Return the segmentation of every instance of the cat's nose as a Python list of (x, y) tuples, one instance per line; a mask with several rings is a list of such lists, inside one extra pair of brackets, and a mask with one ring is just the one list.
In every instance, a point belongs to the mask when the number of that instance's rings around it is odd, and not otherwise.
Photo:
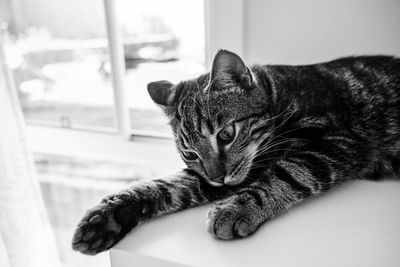
[(222, 183), (224, 182), (224, 178), (226, 174), (226, 170), (224, 165), (220, 162), (216, 161), (211, 161), (209, 162), (205, 162), (205, 170), (207, 174), (209, 179), (214, 182), (218, 183)]
[(211, 171), (209, 171), (208, 175), (210, 180), (216, 183), (220, 183), (222, 184), (224, 183), (224, 179), (226, 174), (226, 172), (225, 168), (220, 167), (220, 168), (215, 169)]

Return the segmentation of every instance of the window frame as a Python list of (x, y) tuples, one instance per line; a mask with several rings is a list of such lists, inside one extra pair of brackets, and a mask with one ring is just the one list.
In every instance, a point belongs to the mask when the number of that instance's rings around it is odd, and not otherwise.
[[(228, 49), (242, 55), (244, 50), (244, 13), (245, 9), (244, 0), (221, 0), (217, 1), (207, 0), (203, 0), (204, 15), (205, 61), (205, 65), (206, 69), (210, 69), (212, 63), (212, 59), (216, 52), (221, 48)], [(104, 8), (106, 16), (106, 20), (110, 53), (111, 67), (113, 82), (114, 97), (118, 129), (119, 134), (125, 136), (129, 134), (131, 141), (136, 136), (143, 136), (159, 138), (171, 138), (171, 135), (164, 135), (152, 131), (136, 130), (130, 129), (129, 111), (125, 99), (125, 90), (123, 80), (125, 66), (123, 58), (123, 48), (122, 39), (120, 35), (115, 5), (115, 0), (104, 0)], [(230, 6), (229, 13), (226, 12), (226, 6)], [(237, 31), (228, 31), (227, 29), (237, 29)]]
[[(145, 130), (131, 129), (129, 109), (126, 102), (126, 96), (124, 82), (125, 65), (122, 36), (117, 18), (116, 0), (103, 0), (103, 7), (106, 21), (107, 37), (108, 46), (111, 66), (112, 86), (114, 98), (114, 105), (117, 127), (113, 128), (79, 125), (75, 128), (61, 128), (60, 132), (73, 130), (80, 131), (84, 131), (96, 133), (101, 132), (106, 136), (110, 134), (117, 134), (123, 137), (123, 139), (132, 141), (138, 139), (135, 137), (144, 137), (162, 139), (171, 139), (173, 134), (163, 134), (152, 131)], [(243, 31), (244, 13), (244, 0), (221, 0), (217, 1), (207, 0), (203, 0), (204, 13), (205, 65), (206, 69), (210, 68), (214, 54), (221, 48), (228, 49), (240, 54), (244, 51), (243, 46), (243, 39), (244, 35)], [(36, 128), (38, 127), (43, 128), (42, 132), (46, 135), (46, 128), (59, 128), (58, 124), (50, 122), (30, 120), (27, 120), (27, 128)], [(230, 9), (229, 13), (226, 12), (226, 5), (230, 5)], [(227, 30), (232, 28), (237, 29), (236, 31)], [(17, 88), (11, 88), (13, 91)], [(2, 67), (7, 69), (7, 66)]]

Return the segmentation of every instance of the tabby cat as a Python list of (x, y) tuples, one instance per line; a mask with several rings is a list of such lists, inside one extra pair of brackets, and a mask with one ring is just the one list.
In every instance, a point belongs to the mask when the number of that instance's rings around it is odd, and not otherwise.
[(399, 173), (400, 167), (400, 59), (387, 56), (367, 56), (343, 58), (320, 64), (297, 66), (272, 65), (247, 67), (239, 56), (226, 50), (220, 50), (215, 57), (211, 72), (201, 76), (196, 79), (173, 84), (167, 81), (152, 82), (148, 86), (148, 91), (153, 100), (162, 107), (170, 121), (178, 150), (188, 168), (165, 179), (156, 179), (133, 185), (125, 190), (105, 198), (96, 206), (86, 213), (77, 228), (73, 238), (73, 249), (86, 254), (95, 254), (108, 249), (120, 240), (137, 224), (147, 219), (210, 202), (217, 201), (208, 214), (207, 229), (215, 237), (226, 240), (248, 236), (256, 231), (260, 225), (310, 197), (318, 195), (348, 180), (357, 179), (379, 180)]

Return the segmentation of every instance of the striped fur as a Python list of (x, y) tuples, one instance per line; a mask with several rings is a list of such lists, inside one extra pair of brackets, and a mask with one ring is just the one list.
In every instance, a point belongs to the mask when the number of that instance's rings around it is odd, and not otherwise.
[[(169, 178), (154, 180), (133, 186), (104, 200), (101, 204), (88, 211), (78, 226), (74, 236), (73, 248), (87, 254), (94, 254), (107, 249), (117, 242), (134, 226), (145, 219), (213, 201), (220, 201), (209, 211), (207, 226), (209, 232), (218, 238), (227, 239), (246, 236), (254, 232), (263, 223), (282, 213), (299, 202), (322, 193), (346, 181), (353, 179), (380, 180), (388, 176), (398, 175), (400, 170), (400, 59), (386, 56), (365, 56), (344, 58), (320, 64), (301, 66), (252, 66), (248, 72), (246, 66), (238, 69), (243, 72), (238, 76), (226, 66), (210, 73), (193, 80), (182, 82), (167, 90), (173, 91), (173, 100), (163, 107), (170, 121), (178, 149), (187, 165), (187, 169)], [(209, 178), (204, 165), (219, 160), (226, 171), (223, 183), (216, 183)], [(218, 139), (219, 132), (232, 123), (236, 128), (234, 140), (228, 144), (222, 144)], [(231, 62), (241, 62), (236, 55), (222, 50)], [(242, 81), (251, 82), (251, 87), (243, 86)], [(186, 153), (192, 153), (192, 159), (188, 160)]]

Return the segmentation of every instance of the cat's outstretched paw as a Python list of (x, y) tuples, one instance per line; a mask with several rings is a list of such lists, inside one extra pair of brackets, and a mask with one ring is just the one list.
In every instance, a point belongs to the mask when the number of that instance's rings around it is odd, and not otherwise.
[(91, 255), (107, 250), (122, 239), (127, 233), (141, 221), (153, 217), (156, 212), (155, 204), (152, 198), (146, 198), (139, 196), (139, 189), (136, 190), (130, 189), (107, 197), (99, 204), (93, 208), (87, 211), (79, 223), (75, 231), (72, 242), (72, 248), (77, 251)]
[(211, 208), (208, 214), (207, 227), (208, 232), (220, 239), (227, 240), (244, 237), (254, 233), (264, 220), (264, 216), (260, 208), (246, 199), (246, 196), (238, 195), (230, 198), (222, 202), (217, 203), (213, 208)]
[(78, 225), (75, 231), (72, 242), (72, 248), (77, 251), (90, 255), (93, 255), (106, 250), (111, 247), (123, 237), (122, 227), (115, 217), (114, 210), (108, 203), (102, 203), (89, 210), (88, 210)]

